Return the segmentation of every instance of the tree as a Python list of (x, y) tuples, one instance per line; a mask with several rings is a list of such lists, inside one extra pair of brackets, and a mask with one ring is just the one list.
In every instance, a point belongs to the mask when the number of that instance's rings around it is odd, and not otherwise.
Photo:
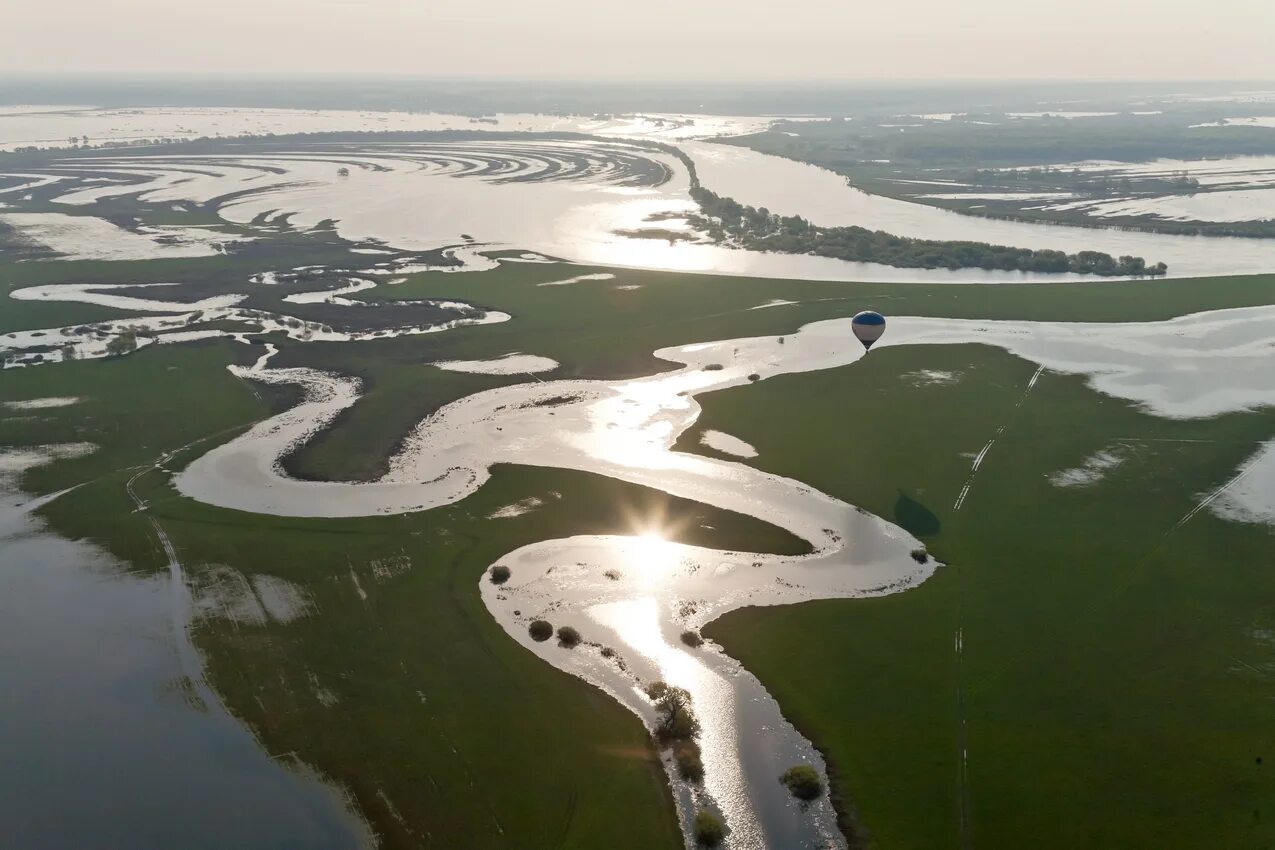
[(692, 738), (699, 733), (700, 726), (691, 705), (691, 695), (685, 689), (668, 685), (662, 681), (655, 681), (646, 688), (646, 693), (655, 705), (657, 716), (656, 735), (663, 741)]
[(713, 847), (719, 845), (725, 837), (724, 825), (721, 819), (710, 811), (702, 809), (696, 812), (694, 823), (694, 832), (697, 843), (704, 846)]
[(110, 356), (122, 356), (130, 353), (136, 350), (138, 346), (137, 335), (135, 330), (127, 330), (111, 338), (106, 345), (106, 353)]
[(681, 633), (680, 638), (684, 644), (692, 648), (698, 648), (705, 642), (699, 633), (692, 630), (686, 630)]
[(557, 633), (559, 645), (565, 648), (573, 648), (581, 642), (581, 635), (574, 627), (568, 626), (563, 626), (558, 628)]
[(809, 764), (799, 764), (790, 768), (781, 775), (780, 780), (796, 798), (806, 801), (810, 801), (818, 798), (823, 792), (823, 784), (818, 772)]

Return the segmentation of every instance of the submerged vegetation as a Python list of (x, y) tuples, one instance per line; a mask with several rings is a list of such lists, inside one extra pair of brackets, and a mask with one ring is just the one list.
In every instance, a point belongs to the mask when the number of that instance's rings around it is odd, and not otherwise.
[(725, 827), (720, 817), (710, 811), (702, 809), (696, 812), (694, 820), (694, 836), (698, 845), (709, 847), (715, 847), (721, 844), (725, 837)]
[(812, 224), (800, 216), (780, 216), (718, 195), (700, 186), (689, 190), (703, 212), (689, 219), (713, 241), (753, 250), (816, 255), (849, 261), (874, 263), (907, 268), (981, 269), (1046, 273), (1071, 273), (1104, 276), (1155, 276), (1167, 274), (1167, 266), (1162, 262), (1149, 265), (1144, 258), (1131, 256), (1114, 257), (1103, 252), (1083, 251), (1073, 254), (1055, 250), (1036, 250), (968, 241), (943, 241), (902, 237), (857, 226), (823, 227)]
[(557, 635), (559, 646), (566, 648), (573, 648), (579, 645), (582, 639), (578, 630), (570, 626), (562, 626), (557, 629)]
[(705, 775), (700, 746), (693, 740), (679, 740), (672, 744), (673, 755), (681, 778), (693, 783), (700, 783)]

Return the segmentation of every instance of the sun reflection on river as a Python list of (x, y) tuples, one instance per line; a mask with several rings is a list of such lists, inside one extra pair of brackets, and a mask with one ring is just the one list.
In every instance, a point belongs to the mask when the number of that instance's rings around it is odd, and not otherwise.
[(677, 556), (678, 544), (670, 543), (658, 530), (650, 530), (629, 539), (625, 546), (625, 553), (631, 573), (636, 576), (644, 588), (649, 588), (663, 584), (680, 560)]
[[(735, 706), (731, 684), (692, 653), (670, 641), (661, 628), (660, 601), (656, 596), (640, 596), (630, 599), (596, 606), (587, 612), (590, 618), (616, 632), (627, 646), (649, 660), (659, 670), (659, 677), (670, 685), (686, 689), (691, 695), (693, 708), (702, 725), (698, 740), (706, 768), (704, 789), (720, 807), (740, 847), (754, 846), (759, 834), (750, 810), (739, 763), (732, 755), (736, 749)], [(654, 552), (678, 546), (654, 535), (636, 538), (638, 551), (649, 546)]]

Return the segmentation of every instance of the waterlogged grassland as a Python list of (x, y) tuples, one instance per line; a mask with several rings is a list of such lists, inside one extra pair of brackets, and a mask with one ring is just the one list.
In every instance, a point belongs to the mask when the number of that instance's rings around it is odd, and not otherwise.
[[(304, 477), (361, 480), (383, 474), (388, 456), (419, 420), (446, 403), (478, 390), (530, 380), (526, 375), (499, 376), (457, 375), (426, 365), (446, 359), (480, 360), (521, 352), (554, 358), (561, 367), (538, 376), (543, 379), (637, 377), (676, 367), (651, 353), (659, 348), (708, 340), (794, 332), (809, 321), (850, 316), (868, 306), (891, 314), (972, 318), (1075, 321), (1136, 321), (1165, 319), (1199, 310), (1275, 303), (1275, 276), (1041, 285), (919, 285), (807, 282), (589, 267), (566, 264), (506, 264), (492, 271), (459, 274), (421, 272), (404, 283), (359, 294), (374, 303), (431, 298), (458, 299), (512, 314), (512, 321), (421, 337), (378, 340), (353, 346), (345, 343), (288, 344), (273, 365), (315, 367), (356, 375), (363, 381), (364, 396), (331, 429), (289, 461), (289, 470)], [(537, 285), (583, 275), (611, 273), (616, 277), (557, 286)], [(795, 301), (788, 306), (752, 309), (774, 300)]]
[[(1275, 694), (1275, 610), (1275, 537), (1267, 527), (1226, 523), (1205, 510), (1176, 527), (1203, 495), (1219, 486), (1275, 427), (1275, 411), (1184, 421), (1156, 418), (1088, 389), (1081, 378), (1045, 373), (1018, 407), (1035, 366), (999, 351), (977, 346), (883, 348), (850, 368), (778, 378), (701, 397), (705, 414), (679, 447), (697, 451), (699, 428), (723, 429), (758, 448), (755, 466), (803, 481), (912, 529), (947, 566), (918, 590), (880, 599), (827, 601), (731, 613), (704, 630), (765, 682), (791, 719), (828, 754), (844, 805), (879, 848), (1020, 847), (1026, 835), (1034, 848), (1263, 847), (1275, 840), (1275, 776), (1269, 770), (1275, 739), (1268, 709)], [(1116, 451), (1124, 461), (1090, 486), (1059, 488), (1048, 476), (1080, 465), (1098, 451)], [(1007, 426), (987, 454), (959, 511), (953, 508), (972, 460), (1001, 425)], [(950, 372), (955, 382), (926, 381), (923, 369)], [(760, 411), (796, 410), (802, 417), (763, 416)]]
[[(916, 591), (882, 599), (739, 612), (709, 630), (772, 688), (787, 713), (829, 754), (840, 791), (882, 848), (959, 846), (962, 799), (974, 845), (1016, 847), (1030, 834), (1047, 846), (1262, 846), (1262, 803), (1274, 790), (1253, 760), (1273, 744), (1261, 713), (1272, 693), (1261, 629), (1269, 629), (1269, 533), (1200, 515), (1165, 539), (1167, 529), (1271, 433), (1275, 415), (1259, 413), (1190, 423), (1159, 420), (1087, 390), (1079, 379), (1045, 375), (1022, 408), (1013, 412), (1035, 367), (989, 348), (885, 348), (847, 369), (778, 378), (706, 397), (702, 426), (728, 431), (759, 448), (758, 466), (792, 476), (910, 528), (952, 565)], [(757, 551), (794, 551), (801, 544), (776, 528), (591, 475), (502, 467), (478, 493), (455, 506), (415, 515), (348, 520), (290, 520), (217, 510), (177, 497), (161, 471), (143, 473), (132, 485), (174, 543), (197, 595), (243, 590), (196, 629), (212, 683), (273, 754), (292, 752), (348, 787), (388, 847), (654, 847), (680, 844), (666, 786), (639, 722), (599, 692), (535, 659), (502, 634), (477, 595), (482, 569), (521, 544), (582, 533), (626, 532), (653, 513), (677, 516), (686, 542)], [(1098, 321), (1157, 320), (1200, 310), (1275, 302), (1275, 276), (1036, 286), (959, 286), (813, 283), (543, 264), (507, 264), (489, 272), (420, 275), (358, 294), (372, 301), (450, 297), (512, 314), (511, 322), (353, 344), (282, 340), (274, 366), (310, 366), (360, 377), (365, 396), (289, 464), (294, 473), (322, 478), (372, 478), (418, 419), (456, 397), (530, 377), (465, 375), (427, 365), (437, 360), (494, 358), (515, 351), (555, 358), (561, 367), (540, 377), (626, 378), (674, 367), (651, 354), (657, 348), (723, 338), (791, 333), (805, 323), (873, 307), (895, 315)], [(57, 531), (94, 540), (143, 571), (166, 564), (145, 513), (136, 513), (125, 486), (147, 461), (199, 439), (170, 470), (296, 398), (233, 378), (224, 366), (254, 362), (263, 347), (220, 341), (145, 348), (124, 358), (4, 371), (0, 401), (71, 395), (80, 404), (4, 416), (0, 445), (93, 441), (98, 452), (32, 472), (23, 485), (42, 493), (89, 481), (44, 510)], [(0, 283), (200, 281), (200, 288), (241, 291), (251, 263), (219, 257), (154, 263), (0, 264)], [(1119, 438), (1137, 437), (1124, 464), (1092, 489), (1059, 490), (1043, 476), (1075, 465)], [(252, 576), (287, 580), (304, 602), (304, 616), (267, 615)], [(79, 305), (32, 304), (42, 312), (0, 316), (9, 329), (72, 323)], [(959, 513), (951, 510), (975, 452), (1010, 418)], [(282, 269), (336, 249), (296, 239), (296, 249), (256, 247)], [(957, 683), (963, 684), (970, 782), (960, 783)], [(488, 520), (495, 509), (533, 497), (543, 504), (520, 518)], [(961, 375), (950, 387), (904, 377), (926, 368)], [(536, 286), (589, 273), (614, 273), (615, 279)], [(863, 396), (880, 400), (869, 417), (848, 405)], [(800, 419), (759, 416), (759, 411), (807, 410)], [(953, 652), (956, 628), (966, 635), (963, 667)], [(776, 298), (798, 304), (752, 310)]]
[(22, 485), (30, 492), (54, 492), (132, 466), (153, 462), (160, 455), (197, 440), (234, 433), (261, 417), (266, 409), (254, 386), (232, 376), (225, 367), (229, 364), (249, 365), (261, 351), (226, 339), (192, 344), (145, 348), (126, 358), (75, 362), (35, 368), (6, 370), (0, 378), (0, 401), (19, 401), (49, 397), (76, 398), (70, 407), (5, 412), (0, 421), (0, 447), (88, 442), (97, 447), (92, 453), (29, 470)]
[[(269, 405), (223, 369), (237, 346), (152, 347), (120, 360), (58, 365), (5, 374), (8, 396), (27, 398), (35, 387), (12, 382), (42, 376), (44, 389), (85, 398), (81, 405), (49, 411), (42, 421), (6, 420), (5, 444), (19, 445), (92, 438), (105, 446), (95, 457), (57, 463), (28, 486), (50, 489), (89, 479), (43, 511), (58, 532), (95, 542), (140, 570), (163, 570), (168, 563), (148, 521), (154, 518), (171, 539), (201, 608), (213, 614), (198, 621), (195, 634), (212, 683), (233, 712), (251, 726), (271, 753), (292, 753), (349, 788), (386, 847), (676, 847), (681, 841), (664, 777), (641, 723), (604, 694), (542, 663), (508, 638), (483, 607), (477, 591), (485, 567), (513, 548), (549, 537), (628, 531), (652, 517), (677, 516), (682, 540), (703, 545), (783, 552), (802, 552), (804, 544), (775, 527), (596, 476), (546, 469), (500, 468), (478, 494), (454, 506), (420, 514), (352, 520), (294, 520), (214, 509), (177, 496), (164, 472), (137, 465), (204, 435), (210, 440), (173, 458), (172, 469), (269, 412)], [(544, 504), (524, 516), (498, 520), (486, 518), (500, 507), (532, 497)], [(112, 370), (133, 376), (150, 404), (113, 382)], [(267, 586), (287, 581), (289, 605), (271, 607)], [(137, 513), (128, 489), (149, 506)]]
[[(551, 536), (629, 531), (640, 518), (669, 513), (687, 521), (686, 542), (799, 551), (801, 544), (778, 529), (598, 477), (548, 470), (503, 467), (477, 495), (451, 508), (416, 515), (341, 521), (280, 519), (216, 510), (176, 497), (156, 474), (135, 485), (176, 547), (198, 596), (218, 585), (223, 605), (240, 619), (204, 619), (195, 630), (211, 682), (234, 712), (252, 727), (272, 753), (292, 752), (348, 788), (387, 847), (677, 847), (680, 839), (664, 775), (641, 723), (597, 689), (549, 667), (512, 641), (487, 613), (476, 591), (484, 569), (508, 550)], [(49, 512), (56, 526), (71, 532), (89, 519), (91, 536), (139, 562), (155, 564), (143, 519), (134, 517), (120, 498), (121, 477), (64, 496)], [(287, 581), (306, 608), (290, 623), (272, 615), (254, 620), (254, 598), (247, 584), (262, 576)], [(543, 499), (545, 506), (521, 517), (490, 521), (486, 516), (504, 505), (530, 498)]]

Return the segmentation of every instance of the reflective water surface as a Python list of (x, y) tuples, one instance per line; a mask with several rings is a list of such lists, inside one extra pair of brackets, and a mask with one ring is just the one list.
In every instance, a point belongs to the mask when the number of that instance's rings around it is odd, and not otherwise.
[(0, 775), (0, 843), (13, 848), (277, 848), (281, 847), (358, 848), (373, 846), (369, 833), (338, 791), (303, 768), (273, 760), (224, 708), (204, 681), (185, 631), (190, 609), (184, 585), (172, 577), (128, 574), (126, 566), (93, 546), (52, 536), (30, 511), (46, 500), (32, 501), (12, 488), (20, 470), (65, 454), (68, 446), (47, 450), (0, 453), (0, 712), (0, 748), (5, 766)]

